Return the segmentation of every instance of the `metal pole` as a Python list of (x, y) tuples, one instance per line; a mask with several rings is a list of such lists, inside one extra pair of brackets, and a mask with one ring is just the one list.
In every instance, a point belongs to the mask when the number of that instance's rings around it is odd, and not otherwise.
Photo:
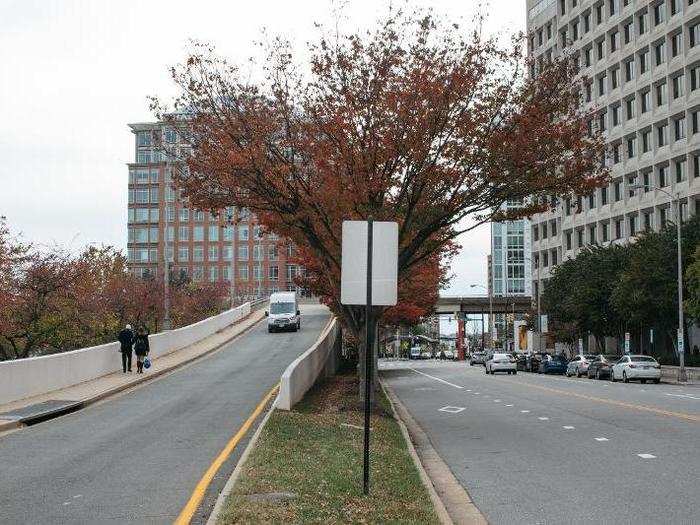
[(363, 494), (369, 495), (369, 488), (370, 474), (369, 469), (370, 425), (371, 395), (372, 371), (372, 361), (374, 334), (374, 330), (372, 318), (372, 261), (373, 239), (373, 220), (371, 216), (368, 220), (367, 253), (367, 276), (366, 309), (365, 315), (366, 319), (365, 362), (365, 372), (364, 441), (363, 482)]
[(540, 264), (539, 255), (538, 255), (536, 272), (537, 278), (537, 325), (538, 341), (537, 350), (542, 352), (541, 343), (541, 283), (539, 269)]
[(685, 368), (684, 351), (684, 323), (683, 300), (683, 281), (682, 258), (682, 236), (681, 221), (682, 223), (680, 192), (677, 196), (677, 243), (678, 287), (678, 301), (679, 323), (678, 333), (679, 369), (678, 378), (679, 382), (687, 382), (687, 376)]
[(481, 315), (481, 319), (482, 345), (482, 351), (485, 347), (485, 331), (484, 318), (484, 314), (482, 311)]
[(492, 287), (492, 283), (489, 283), (490, 285), (488, 290), (489, 294), (489, 308), (490, 342), (490, 346), (493, 350), (494, 346), (494, 327), (493, 300)]
[(236, 250), (235, 244), (236, 236), (236, 211), (235, 207), (232, 207), (232, 212), (230, 218), (230, 226), (232, 234), (231, 241), (231, 245), (230, 274), (230, 290), (231, 308), (235, 308), (236, 286), (235, 282), (236, 276), (236, 270), (235, 266)]

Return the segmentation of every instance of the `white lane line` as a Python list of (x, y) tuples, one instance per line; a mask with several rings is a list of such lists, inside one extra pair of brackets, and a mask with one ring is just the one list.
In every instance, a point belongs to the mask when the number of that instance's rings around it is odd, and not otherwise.
[(676, 394), (666, 393), (667, 396), (677, 397), (680, 398), (691, 399), (696, 400), (700, 400), (700, 397), (695, 397), (689, 394)]
[(463, 407), (449, 406), (449, 405), (439, 409), (439, 411), (443, 412), (452, 413), (458, 413), (463, 411), (467, 408)]
[(529, 410), (522, 410), (519, 412), (524, 413), (528, 413), (531, 411)]
[(602, 437), (596, 437), (595, 440), (599, 442), (604, 442), (609, 441), (608, 438)]
[(503, 406), (509, 407), (513, 407), (513, 404), (506, 404)]
[(425, 373), (412, 368), (409, 369), (412, 370), (417, 373), (423, 375), (432, 379), (448, 385), (454, 387), (458, 389), (463, 389), (464, 387), (454, 384), (434, 376)]
[(78, 494), (73, 496), (74, 499), (81, 498), (82, 496), (82, 494)]
[(501, 400), (499, 399), (495, 399), (492, 401), (497, 402), (501, 402)]
[(573, 426), (563, 426), (562, 428), (566, 430), (572, 430), (576, 428)]
[(471, 392), (471, 389), (466, 389), (466, 392)]
[(656, 456), (651, 454), (645, 453), (641, 454), (637, 454), (638, 456), (639, 457), (643, 459), (656, 459)]
[(479, 395), (481, 393), (477, 392), (472, 393), (475, 395)]
[(538, 417), (538, 419), (542, 421), (546, 421), (550, 419), (547, 417)]

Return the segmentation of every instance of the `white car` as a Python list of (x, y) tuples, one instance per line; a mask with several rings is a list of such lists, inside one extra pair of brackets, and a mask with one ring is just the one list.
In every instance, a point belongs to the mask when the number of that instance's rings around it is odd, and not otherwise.
[(506, 372), (509, 374), (517, 374), (516, 363), (515, 359), (511, 355), (503, 353), (493, 353), (486, 362), (485, 367), (486, 374), (494, 374), (497, 372)]
[(661, 369), (660, 365), (653, 357), (644, 355), (625, 355), (611, 367), (611, 380), (614, 382), (618, 380), (623, 380), (626, 384), (630, 380), (638, 379), (644, 384), (648, 379), (656, 383), (660, 383), (661, 373)]
[(568, 377), (575, 375), (578, 377), (580, 377), (587, 374), (588, 367), (590, 363), (596, 356), (592, 354), (587, 354), (585, 355), (577, 355), (572, 358), (569, 362), (567, 366), (566, 375)]

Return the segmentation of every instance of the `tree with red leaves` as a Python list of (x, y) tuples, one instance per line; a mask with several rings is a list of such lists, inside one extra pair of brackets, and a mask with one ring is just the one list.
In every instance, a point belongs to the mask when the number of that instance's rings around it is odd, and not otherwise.
[[(198, 44), (184, 63), (171, 71), (180, 93), (170, 107), (154, 99), (152, 107), (159, 118), (176, 126), (193, 148), (178, 179), (192, 203), (201, 208), (220, 209), (231, 204), (253, 210), (267, 229), (287, 238), (300, 248), (300, 261), (309, 271), (305, 284), (323, 299), (357, 341), (365, 330), (365, 308), (340, 304), (341, 221), (373, 219), (399, 223), (399, 254), (398, 269), (401, 303), (393, 312), (412, 311), (411, 301), (435, 301), (436, 287), (444, 277), (444, 258), (452, 252), (457, 236), (489, 220), (515, 219), (542, 210), (552, 197), (588, 193), (607, 179), (602, 138), (588, 129), (591, 115), (583, 112), (580, 102), (581, 85), (573, 60), (555, 59), (534, 79), (528, 77), (522, 34), (503, 47), (496, 39), (483, 38), (479, 27), (471, 33), (424, 10), (411, 13), (392, 10), (367, 33), (323, 35), (309, 45), (310, 61), (304, 68), (290, 44), (278, 37), (271, 46), (260, 80), (217, 56), (211, 47)], [(527, 204), (507, 216), (499, 210), (510, 199)], [(425, 285), (431, 290), (419, 298), (413, 289)], [(375, 308), (376, 320), (386, 309)]]

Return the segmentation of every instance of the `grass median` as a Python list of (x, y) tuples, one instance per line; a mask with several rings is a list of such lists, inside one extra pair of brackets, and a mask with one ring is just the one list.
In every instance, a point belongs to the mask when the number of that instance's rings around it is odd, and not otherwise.
[(380, 391), (378, 407), (371, 419), (371, 494), (366, 498), (362, 493), (362, 461), (363, 413), (357, 399), (358, 385), (354, 375), (339, 375), (311, 391), (291, 412), (274, 411), (249, 458), (235, 487), (228, 499), (219, 520), (220, 524), (270, 522), (305, 523), (439, 523), (428, 494), (411, 459), (397, 422), (393, 419), (388, 401)]

